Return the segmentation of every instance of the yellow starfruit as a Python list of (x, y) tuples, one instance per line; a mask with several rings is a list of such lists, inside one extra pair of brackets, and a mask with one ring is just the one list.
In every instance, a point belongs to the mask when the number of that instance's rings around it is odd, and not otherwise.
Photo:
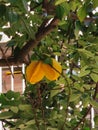
[(52, 65), (47, 64), (43, 63), (42, 66), (43, 64), (43, 68), (46, 78), (52, 81), (52, 80), (56, 80), (60, 75), (62, 71), (62, 68), (60, 64), (54, 59), (52, 59)]
[(34, 61), (29, 64), (29, 66), (27, 66), (26, 71), (26, 77), (27, 81), (28, 81), (32, 84), (34, 84), (40, 81), (45, 77), (49, 80), (52, 80), (50, 81), (55, 80), (60, 76), (60, 75), (62, 71), (61, 65), (54, 59), (52, 59), (52, 65), (47, 64), (40, 60), (41, 61)]
[(44, 72), (41, 67), (42, 65), (42, 61), (35, 61), (31, 62), (31, 63), (26, 69), (26, 77), (27, 81), (28, 81), (33, 84), (37, 83), (38, 82), (43, 79), (44, 75)]

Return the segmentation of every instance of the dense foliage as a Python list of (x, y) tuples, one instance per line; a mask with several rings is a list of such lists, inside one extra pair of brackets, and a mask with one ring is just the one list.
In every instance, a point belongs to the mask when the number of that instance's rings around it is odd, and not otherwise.
[[(17, 92), (8, 91), (7, 93), (0, 95), (0, 120), (4, 122), (4, 127), (8, 127), (12, 130), (79, 130), (90, 130), (92, 126), (90, 119), (86, 117), (89, 114), (92, 107), (98, 110), (98, 102), (97, 104), (98, 96), (98, 32), (98, 15), (97, 11), (95, 11), (98, 6), (98, 0), (0, 0), (0, 31), (5, 33), (11, 40), (5, 45), (8, 49), (12, 48), (12, 55), (4, 60), (4, 56), (0, 61), (0, 65), (5, 65), (6, 62), (10, 64), (17, 64), (21, 62), (28, 63), (33, 60), (44, 60), (47, 64), (51, 62), (50, 58), (54, 58), (56, 57), (62, 66), (63, 71), (60, 77), (55, 81), (50, 81), (45, 78), (39, 82), (33, 85), (27, 82), (25, 92), (21, 94)], [(98, 122), (98, 116), (96, 113), (95, 118), (95, 126), (94, 130), (97, 130)]]

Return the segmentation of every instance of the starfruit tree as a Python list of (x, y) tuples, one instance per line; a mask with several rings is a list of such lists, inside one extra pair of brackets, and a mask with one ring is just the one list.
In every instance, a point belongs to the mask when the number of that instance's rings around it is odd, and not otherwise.
[[(98, 107), (98, 45), (98, 1), (96, 0), (0, 0), (0, 31), (7, 35), (11, 39), (7, 42), (4, 48), (0, 43), (0, 51), (2, 55), (0, 59), (0, 66), (9, 66), (13, 65), (18, 66), (25, 62), (26, 68), (25, 67), (26, 73), (22, 76), (25, 80), (26, 86), (24, 93), (22, 95), (18, 92), (9, 91), (5, 93), (0, 94), (0, 119), (2, 122), (4, 129), (9, 128), (9, 130), (90, 130), (92, 129), (97, 130), (98, 122), (98, 115), (97, 111)], [(92, 107), (95, 111), (94, 124), (92, 125), (91, 115), (91, 111)], [(10, 56), (7, 56), (6, 53), (9, 49), (11, 52)], [(1, 39), (3, 37), (0, 35)]]

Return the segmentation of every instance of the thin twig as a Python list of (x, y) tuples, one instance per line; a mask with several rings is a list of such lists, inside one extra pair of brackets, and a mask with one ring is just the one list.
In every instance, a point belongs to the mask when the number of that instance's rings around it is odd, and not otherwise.
[(37, 117), (36, 113), (37, 115), (36, 110), (34, 106), (34, 102), (30, 95), (30, 92), (28, 95), (28, 99), (32, 106), (33, 114), (34, 112), (34, 117), (37, 129), (40, 130), (39, 122), (38, 121)]
[(70, 86), (68, 86), (69, 93), (68, 94), (67, 104), (67, 108), (65, 110), (65, 117), (64, 122), (61, 128), (61, 130), (64, 130), (64, 126), (65, 126), (68, 114), (68, 109), (70, 101), (70, 97), (71, 93)]
[[(44, 109), (42, 103), (42, 95), (40, 90), (40, 86), (38, 86), (38, 96), (40, 100), (41, 109), (43, 121), (44, 121), (44, 126), (45, 130), (46, 130), (46, 125), (45, 114)], [(39, 84), (38, 83), (38, 85), (39, 85)]]
[(0, 49), (5, 60), (7, 64), (7, 66), (8, 66), (12, 76), (14, 79), (14, 75), (12, 71), (9, 63), (7, 59), (3, 50), (1, 46), (0, 45)]

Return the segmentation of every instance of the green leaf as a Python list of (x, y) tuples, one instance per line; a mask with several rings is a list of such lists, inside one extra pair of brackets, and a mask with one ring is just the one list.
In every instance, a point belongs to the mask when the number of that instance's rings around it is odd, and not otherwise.
[(85, 3), (84, 5), (82, 5), (79, 9), (77, 13), (78, 17), (81, 22), (85, 19), (85, 18), (87, 14), (86, 9)]
[(12, 4), (16, 4), (18, 2), (15, 0), (7, 0)]
[(84, 90), (83, 86), (82, 86), (77, 82), (74, 83), (74, 88), (79, 91), (82, 92), (84, 92)]
[(94, 54), (90, 51), (87, 50), (83, 48), (84, 49), (78, 49), (79, 52), (84, 54), (88, 57), (94, 57)]
[(33, 108), (29, 105), (25, 104), (24, 105), (20, 104), (19, 107), (20, 110), (23, 111), (27, 110), (31, 110)]
[(75, 0), (71, 1), (69, 2), (71, 3), (67, 3), (71, 5), (70, 6), (72, 10), (73, 11), (74, 11), (78, 8), (76, 7), (80, 7), (81, 6), (81, 2), (77, 0), (73, 1)]
[[(22, 129), (23, 130), (33, 130), (33, 129), (32, 125), (31, 127), (27, 127)], [(38, 130), (36, 129), (34, 128), (34, 130)], [(42, 129), (41, 128), (41, 130), (42, 130)]]
[(88, 66), (84, 66), (83, 69), (82, 67), (79, 73), (79, 77), (82, 77), (88, 75), (90, 73), (90, 69), (89, 71)]
[(81, 97), (81, 94), (71, 94), (70, 97), (69, 101), (71, 102), (75, 101)]
[(81, 27), (79, 22), (76, 22), (75, 27), (74, 33), (76, 37), (77, 40), (79, 36), (79, 32), (81, 29)]
[(84, 99), (82, 102), (84, 108), (86, 108), (89, 104), (89, 100), (85, 98)]
[[(94, 65), (92, 71), (94, 73), (98, 74), (98, 64), (96, 69), (96, 66)], [(94, 67), (95, 66), (95, 69)]]
[(64, 6), (58, 5), (56, 8), (56, 16), (61, 20), (63, 17), (65, 11), (63, 7)]
[(90, 128), (88, 127), (84, 127), (83, 130), (90, 130)]
[[(59, 93), (60, 93), (60, 89), (59, 86), (57, 86), (52, 89), (54, 90), (51, 90), (50, 96), (51, 98), (55, 96)], [(61, 89), (62, 89), (62, 88), (61, 87)]]
[(26, 121), (26, 125), (30, 125), (35, 124), (35, 120), (31, 120), (27, 122)]
[(5, 106), (15, 106), (19, 104), (20, 104), (21, 100), (20, 99), (20, 93), (11, 91), (6, 92), (8, 93), (4, 93), (0, 95), (0, 103)]
[(91, 84), (84, 84), (83, 87), (84, 88), (87, 90), (89, 90), (93, 87), (92, 86)]
[(94, 100), (90, 100), (90, 103), (93, 107), (98, 109), (98, 102), (97, 102)]
[(55, 5), (58, 5), (64, 3), (62, 2), (66, 2), (66, 0), (56, 0)]
[[(67, 3), (62, 4), (62, 5), (64, 9), (64, 16), (65, 16), (69, 15), (70, 11), (70, 7), (69, 3), (65, 2)], [(62, 21), (61, 20), (61, 22), (62, 22)]]
[(28, 12), (28, 5), (26, 1), (27, 0), (22, 0), (23, 5), (25, 10)]
[(18, 92), (14, 92), (10, 90), (6, 93), (6, 96), (7, 98), (12, 100), (13, 99), (19, 99), (20, 95), (20, 93)]
[(31, 39), (33, 39), (35, 35), (35, 32), (34, 31), (30, 25), (29, 21), (30, 22), (29, 20), (25, 18), (25, 20), (22, 16), (21, 18), (21, 21), (23, 25), (24, 30), (25, 30)]
[(15, 46), (16, 45), (14, 41), (15, 40), (12, 40), (8, 42), (7, 45), (9, 47)]
[(9, 108), (11, 109), (10, 110), (15, 113), (18, 113), (18, 108), (19, 107), (13, 106)]
[(90, 76), (94, 82), (98, 82), (98, 74), (94, 73), (91, 73)]
[(98, 7), (98, 0), (94, 0), (92, 1), (93, 3), (94, 8)]
[(79, 74), (79, 77), (82, 77), (88, 75), (90, 72), (90, 70), (82, 70), (82, 68)]
[(19, 19), (19, 17), (17, 13), (16, 12), (8, 11), (7, 14), (8, 19), (10, 22), (11, 23), (17, 22)]
[(61, 56), (61, 53), (59, 52), (54, 52), (54, 55)]
[(50, 58), (46, 58), (44, 61), (44, 63), (52, 65), (52, 59)]
[(4, 4), (0, 4), (0, 17), (3, 17), (6, 13), (6, 6)]
[(23, 124), (21, 124), (20, 123), (19, 128), (23, 130), (25, 127), (25, 125)]
[(55, 128), (48, 127), (47, 130), (57, 130), (59, 129)]
[(98, 125), (98, 116), (97, 114), (94, 118), (95, 124)]
[(81, 46), (85, 46), (85, 41), (80, 39), (79, 38), (78, 42)]
[(0, 113), (0, 119), (8, 119), (12, 117), (13, 115), (13, 113), (11, 112), (4, 112)]

